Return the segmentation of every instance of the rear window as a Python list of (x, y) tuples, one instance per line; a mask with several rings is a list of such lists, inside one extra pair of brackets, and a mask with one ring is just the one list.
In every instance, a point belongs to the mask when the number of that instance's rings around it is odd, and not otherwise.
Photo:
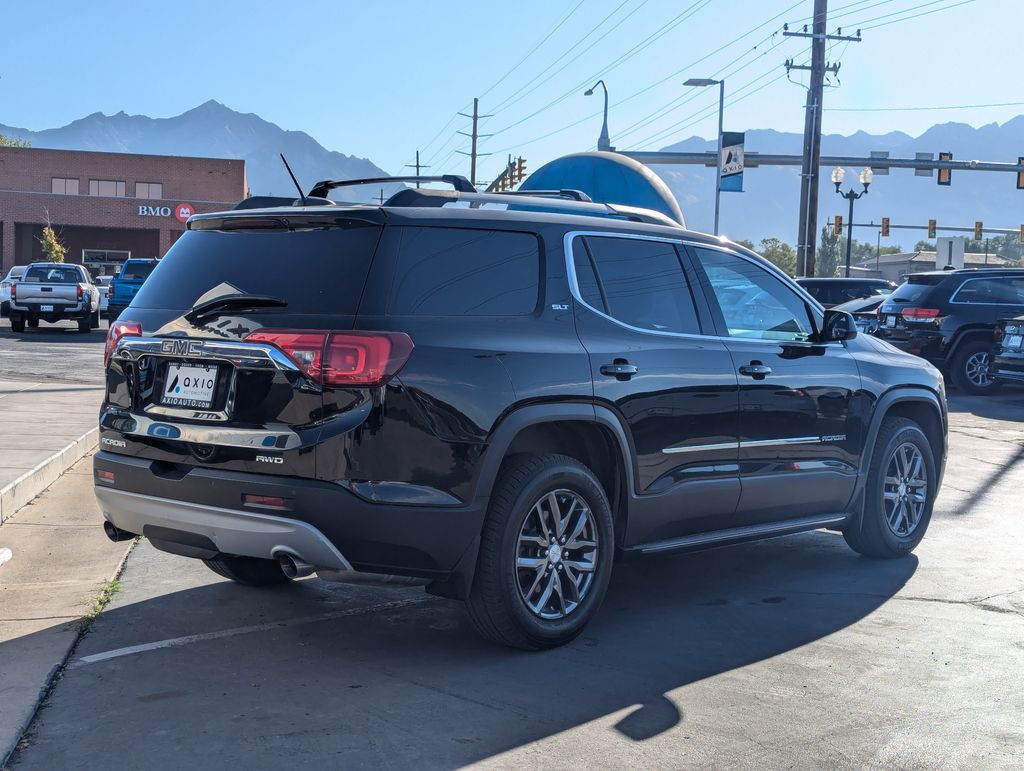
[(492, 230), (416, 227), (403, 227), (388, 310), (393, 315), (450, 316), (510, 316), (531, 314), (537, 306), (540, 264), (537, 237), (527, 234)]
[(121, 276), (122, 279), (131, 280), (145, 280), (154, 270), (156, 263), (138, 263), (134, 264), (128, 263)]
[(906, 282), (896, 289), (889, 297), (887, 302), (902, 303), (917, 303), (948, 277), (941, 275), (910, 275)]
[(82, 279), (81, 274), (77, 268), (66, 266), (38, 266), (27, 269), (24, 282), (59, 284), (78, 284)]
[(380, 226), (359, 223), (345, 227), (290, 231), (282, 229), (190, 230), (181, 236), (157, 265), (130, 305), (135, 308), (182, 310), (191, 309), (200, 297), (223, 284), (242, 293), (274, 296), (287, 302), (289, 311), (307, 314), (355, 314), (380, 232)]

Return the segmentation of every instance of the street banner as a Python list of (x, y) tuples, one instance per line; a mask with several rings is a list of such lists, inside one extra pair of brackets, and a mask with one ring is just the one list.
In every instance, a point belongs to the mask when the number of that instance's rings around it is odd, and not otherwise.
[(743, 192), (744, 144), (745, 132), (723, 132), (721, 155), (719, 161), (721, 165), (721, 180), (720, 187), (721, 191), (738, 192)]

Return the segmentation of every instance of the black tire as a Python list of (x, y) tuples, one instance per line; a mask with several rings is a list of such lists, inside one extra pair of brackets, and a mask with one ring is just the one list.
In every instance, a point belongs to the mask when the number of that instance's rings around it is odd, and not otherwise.
[[(932, 448), (920, 426), (909, 418), (889, 417), (884, 419), (879, 431), (869, 467), (862, 515), (843, 530), (844, 539), (853, 550), (865, 556), (877, 558), (896, 558), (906, 556), (920, 543), (929, 525), (937, 491), (937, 474)], [(887, 507), (883, 497), (886, 485), (886, 475), (897, 451), (907, 445), (913, 446), (920, 455), (927, 485), (923, 505), (915, 518), (915, 525), (910, 529), (909, 516), (905, 523), (907, 532), (901, 534), (889, 524), (890, 514), (895, 514), (898, 503), (894, 502), (891, 511)], [(904, 521), (897, 517), (897, 525)], [(904, 486), (896, 485), (897, 491)]]
[(90, 317), (90, 324), (92, 329), (98, 329), (101, 324), (101, 318), (100, 311), (96, 310)]
[(35, 329), (39, 327), (39, 319), (27, 319), (27, 326), (30, 328)]
[(92, 327), (91, 322), (91, 315), (83, 319), (79, 319), (77, 323), (78, 325), (78, 333), (86, 333), (90, 332)]
[(24, 332), (25, 328), (25, 319), (11, 319), (11, 327), (12, 331), (16, 333), (20, 333)]
[(273, 586), (286, 583), (291, 580), (284, 574), (279, 565), (275, 560), (222, 554), (214, 558), (203, 560), (207, 567), (219, 575), (243, 585), (262, 587)]
[[(481, 636), (497, 643), (526, 650), (548, 649), (568, 643), (578, 635), (599, 609), (609, 583), (614, 553), (614, 529), (611, 511), (604, 489), (591, 470), (573, 458), (556, 454), (539, 456), (515, 456), (506, 460), (494, 488), (482, 534), (476, 573), (467, 603), (470, 621)], [(522, 532), (534, 510), (551, 493), (563, 494), (569, 501), (575, 496), (589, 507), (587, 531), (596, 536), (596, 558), (592, 558), (593, 570), (575, 574), (581, 586), (588, 580), (580, 600), (567, 612), (564, 598), (561, 602), (563, 617), (546, 620), (528, 607), (520, 587), (521, 573), (516, 566), (522, 541)], [(558, 583), (557, 597), (562, 598), (571, 590), (566, 582), (574, 579), (570, 574), (570, 554), (567, 550), (560, 552), (566, 559), (550, 580), (551, 585)], [(534, 585), (553, 573), (552, 563), (546, 562), (547, 568), (537, 566)], [(565, 512), (566, 531), (571, 526), (569, 512)], [(542, 560), (561, 559), (541, 555)]]
[[(1001, 384), (993, 378), (988, 369), (991, 360), (992, 344), (984, 341), (978, 340), (964, 343), (958, 350), (951, 366), (951, 371), (955, 385), (966, 393), (974, 395), (988, 395), (998, 390)], [(979, 372), (979, 367), (984, 369)]]

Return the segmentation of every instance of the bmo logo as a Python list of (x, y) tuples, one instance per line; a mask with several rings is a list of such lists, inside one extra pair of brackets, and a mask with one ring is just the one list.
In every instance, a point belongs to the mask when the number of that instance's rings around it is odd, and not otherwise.
[(195, 208), (191, 204), (185, 203), (179, 203), (173, 208), (166, 206), (157, 206), (139, 205), (137, 212), (138, 216), (156, 217), (169, 217), (173, 215), (178, 221), (183, 222), (187, 221), (189, 217), (195, 214)]

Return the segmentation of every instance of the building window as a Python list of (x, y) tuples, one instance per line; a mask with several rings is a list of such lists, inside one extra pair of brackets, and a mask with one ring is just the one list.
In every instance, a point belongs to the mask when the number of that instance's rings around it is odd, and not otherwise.
[(111, 250), (89, 249), (82, 249), (83, 264), (87, 265), (120, 264), (131, 258), (131, 252), (128, 250)]
[(135, 197), (145, 199), (162, 199), (162, 183), (141, 182), (137, 182)]
[(89, 195), (93, 196), (112, 197), (126, 197), (125, 181), (94, 180), (90, 180), (89, 187)]
[(53, 194), (70, 195), (79, 195), (79, 180), (76, 178), (51, 178), (52, 186), (51, 191)]

